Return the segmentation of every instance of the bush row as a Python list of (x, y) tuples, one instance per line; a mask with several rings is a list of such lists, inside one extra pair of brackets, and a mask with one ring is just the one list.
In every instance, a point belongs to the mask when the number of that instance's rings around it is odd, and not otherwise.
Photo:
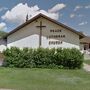
[(73, 69), (80, 68), (82, 67), (83, 59), (83, 54), (78, 50), (74, 48), (70, 49), (64, 49), (60, 48), (54, 49), (56, 48), (51, 49), (45, 48), (47, 49), (43, 48), (33, 49), (25, 48), (21, 49), (14, 47), (10, 48), (10, 49), (8, 48), (3, 52), (5, 57), (4, 56), (4, 61), (3, 66), (8, 67), (26, 68), (62, 68)]

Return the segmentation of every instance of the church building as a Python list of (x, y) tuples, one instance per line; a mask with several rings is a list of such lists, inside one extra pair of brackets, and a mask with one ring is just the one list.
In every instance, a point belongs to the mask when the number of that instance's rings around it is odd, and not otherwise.
[(52, 19), (47, 16), (42, 14), (38, 14), (38, 15), (29, 20), (26, 20), (26, 22), (16, 28), (9, 33), (4, 37), (0, 39), (0, 51), (2, 51), (8, 47), (8, 48), (13, 47), (17, 47), (22, 48), (26, 47), (31, 48), (37, 48), (41, 47), (46, 48), (59, 48), (57, 47), (66, 48), (75, 48), (80, 49), (80, 39), (81, 39), (85, 37), (82, 33), (75, 30), (61, 23), (56, 21), (57, 20)]
[(81, 51), (83, 51), (85, 53), (90, 54), (90, 37), (88, 36), (85, 37), (80, 40), (80, 47)]

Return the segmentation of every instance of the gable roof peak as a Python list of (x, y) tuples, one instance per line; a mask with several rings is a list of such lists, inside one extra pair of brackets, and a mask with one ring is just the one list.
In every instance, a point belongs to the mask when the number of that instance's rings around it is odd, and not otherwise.
[(40, 13), (38, 14), (26, 22), (16, 28), (7, 34), (4, 38), (6, 38), (10, 35), (22, 28), (29, 24), (35, 20), (41, 17), (42, 17), (56, 24), (68, 29), (69, 30), (79, 35), (81, 39), (82, 38), (86, 36), (80, 32), (77, 31), (68, 26), (65, 25), (51, 18), (44, 14)]

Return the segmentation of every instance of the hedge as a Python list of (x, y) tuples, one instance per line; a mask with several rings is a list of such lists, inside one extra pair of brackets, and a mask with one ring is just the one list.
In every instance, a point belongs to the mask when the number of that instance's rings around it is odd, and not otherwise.
[(26, 48), (20, 49), (16, 47), (13, 47), (9, 49), (8, 47), (3, 53), (5, 57), (4, 60), (3, 66), (8, 67), (26, 68), (61, 68), (74, 69), (78, 68), (78, 69), (82, 67), (83, 59), (84, 59), (83, 55), (79, 50), (74, 48), (70, 49), (64, 49), (60, 48), (54, 49), (56, 48), (51, 49), (45, 48), (32, 49)]

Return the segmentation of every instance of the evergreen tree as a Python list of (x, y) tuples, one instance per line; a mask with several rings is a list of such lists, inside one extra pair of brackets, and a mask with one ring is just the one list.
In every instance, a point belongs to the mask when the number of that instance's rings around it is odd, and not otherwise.
[(4, 37), (7, 33), (8, 32), (2, 31), (0, 31), (0, 38)]

